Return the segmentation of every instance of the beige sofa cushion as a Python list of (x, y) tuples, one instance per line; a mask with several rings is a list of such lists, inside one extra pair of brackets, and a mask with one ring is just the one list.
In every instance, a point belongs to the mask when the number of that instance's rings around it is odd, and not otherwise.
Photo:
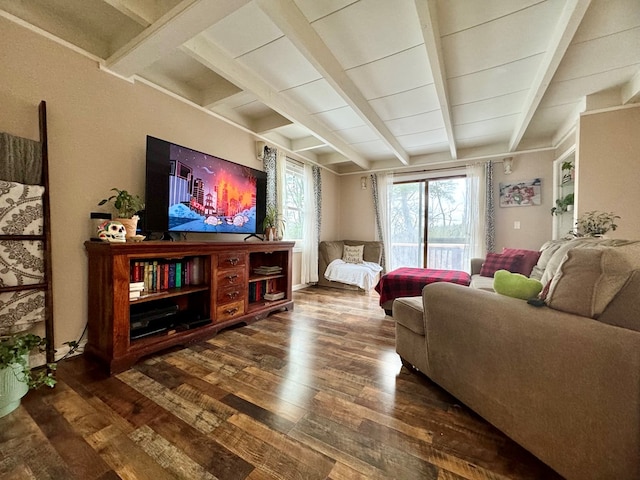
[(602, 239), (590, 237), (585, 237), (583, 238), (577, 238), (569, 240), (564, 240), (559, 246), (554, 245), (553, 254), (549, 257), (543, 273), (540, 279), (539, 279), (544, 286), (552, 279), (565, 259), (568, 251), (577, 248), (588, 248), (596, 246), (602, 242)]
[(423, 300), (422, 296), (416, 296), (414, 297), (402, 297), (394, 300), (392, 310), (394, 320), (418, 335), (425, 336), (424, 323), (424, 319)]
[(623, 287), (609, 304), (605, 310), (598, 318), (599, 321), (608, 324), (637, 331), (640, 331), (640, 270), (634, 270), (629, 278)]
[[(562, 311), (592, 318), (597, 318), (626, 283), (634, 269), (640, 268), (640, 242), (635, 242), (615, 247), (598, 246), (593, 244), (585, 243), (566, 251), (566, 260), (562, 262), (557, 272), (553, 277), (546, 300), (550, 307)], [(579, 248), (587, 246), (592, 248)]]
[(552, 240), (546, 242), (540, 249), (541, 253), (537, 263), (533, 268), (530, 275), (530, 278), (541, 280), (543, 274), (549, 261), (557, 249), (569, 240)]

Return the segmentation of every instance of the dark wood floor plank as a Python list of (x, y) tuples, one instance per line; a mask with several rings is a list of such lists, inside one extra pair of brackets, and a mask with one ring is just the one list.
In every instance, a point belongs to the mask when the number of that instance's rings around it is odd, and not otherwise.
[(130, 370), (109, 378), (101, 367), (82, 355), (59, 363), (57, 388), (30, 392), (20, 408), (0, 420), (0, 479), (164, 480), (170, 478), (236, 480), (299, 479), (362, 480), (417, 479), (452, 480), (554, 480), (560, 477), (423, 375), (403, 367), (395, 351), (395, 322), (380, 309), (377, 294), (322, 288), (308, 288), (294, 293), (295, 311), (279, 311), (255, 323), (219, 332), (215, 337), (183, 348), (174, 348), (143, 359)]
[(295, 429), (315, 438), (347, 454), (375, 467), (384, 472), (390, 477), (396, 477), (406, 479), (437, 479), (438, 469), (432, 464), (417, 458), (368, 436), (363, 436), (356, 431), (321, 415), (310, 413), (296, 425)]
[(157, 404), (167, 411), (187, 422), (203, 433), (210, 433), (224, 421), (213, 413), (195, 405), (174, 392), (166, 388), (152, 379), (133, 369), (131, 369), (118, 375), (118, 378), (143, 395), (154, 400)]
[(63, 414), (51, 405), (55, 403), (53, 399), (66, 393), (64, 383), (54, 395), (44, 396), (29, 396), (23, 400), (23, 404), (31, 416), (37, 423), (74, 478), (80, 478), (92, 480), (100, 477), (111, 469), (85, 440), (84, 435), (90, 435), (109, 426), (98, 415), (85, 405), (75, 404), (76, 400), (85, 401), (76, 395), (68, 395), (66, 400), (60, 399), (65, 406), (65, 410), (70, 417), (73, 424), (68, 421)]
[(205, 435), (173, 415), (166, 415), (155, 419), (149, 424), (152, 429), (182, 451), (205, 469), (216, 476), (220, 480), (242, 480), (254, 470), (254, 466), (239, 457), (215, 440), (215, 435)]

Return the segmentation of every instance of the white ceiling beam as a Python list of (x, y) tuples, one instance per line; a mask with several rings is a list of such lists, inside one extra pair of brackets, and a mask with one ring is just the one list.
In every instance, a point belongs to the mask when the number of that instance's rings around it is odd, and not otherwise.
[(406, 166), (409, 162), (409, 155), (401, 145), (343, 69), (341, 65), (307, 20), (293, 0), (256, 0), (257, 4), (261, 8), (313, 66), (322, 74), (324, 78), (332, 87), (392, 151), (394, 155)]
[(300, 138), (292, 140), (292, 150), (295, 152), (299, 152), (311, 150), (317, 148), (326, 146), (326, 143), (315, 137), (310, 136), (308, 137)]
[(435, 0), (415, 0), (415, 4), (420, 22), (428, 60), (434, 81), (435, 88), (440, 107), (442, 118), (450, 149), (451, 156), (452, 160), (457, 158), (457, 149), (455, 141), (446, 75), (439, 30), (439, 26), (437, 20), (437, 6)]
[(222, 2), (206, 0), (184, 0), (168, 12), (108, 58), (105, 63), (106, 68), (124, 77), (129, 77), (140, 72), (159, 59), (169, 51), (173, 50), (247, 3), (251, 0), (226, 0)]
[(253, 130), (258, 134), (265, 134), (276, 129), (280, 127), (292, 125), (292, 121), (276, 112), (274, 112), (269, 115), (258, 119), (252, 122)]
[(157, 13), (152, 2), (135, 2), (131, 0), (102, 0), (106, 3), (135, 22), (144, 27), (150, 26), (157, 18)]
[(629, 103), (635, 103), (640, 101), (640, 71), (638, 71), (632, 78), (630, 81), (623, 85), (621, 95), (622, 104), (625, 105)]
[(258, 100), (290, 120), (307, 128), (322, 140), (332, 146), (360, 167), (366, 170), (370, 168), (370, 162), (363, 157), (322, 123), (307, 112), (297, 103), (280, 95), (266, 82), (257, 74), (252, 72), (246, 67), (234, 59), (225, 51), (203, 37), (199, 36), (188, 41), (181, 47), (183, 51), (202, 64), (244, 90), (253, 93)]
[(347, 162), (350, 160), (339, 153), (331, 153), (318, 156), (318, 161), (320, 165), (325, 166), (333, 165)]
[(592, 0), (568, 0), (555, 27), (553, 35), (549, 41), (548, 47), (540, 66), (530, 88), (522, 110), (518, 118), (509, 143), (509, 151), (512, 152), (516, 150), (530, 123), (544, 95), (582, 20)]
[(241, 89), (225, 79), (221, 78), (219, 82), (217, 82), (203, 91), (201, 96), (202, 100), (201, 105), (205, 108), (212, 108), (221, 102), (243, 92)]

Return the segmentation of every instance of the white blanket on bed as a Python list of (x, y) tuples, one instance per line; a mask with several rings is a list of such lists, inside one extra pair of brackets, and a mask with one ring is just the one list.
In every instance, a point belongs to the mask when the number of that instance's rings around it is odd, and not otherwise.
[(364, 262), (356, 264), (351, 263), (347, 263), (341, 259), (334, 259), (328, 266), (324, 274), (325, 278), (329, 280), (357, 286), (367, 291), (374, 287), (377, 281), (378, 274), (382, 271), (382, 267), (378, 264), (371, 262)]

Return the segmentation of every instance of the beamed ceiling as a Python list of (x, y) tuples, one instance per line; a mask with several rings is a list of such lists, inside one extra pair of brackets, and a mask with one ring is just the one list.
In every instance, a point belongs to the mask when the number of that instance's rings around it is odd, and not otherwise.
[(156, 86), (255, 134), (257, 138), (340, 173), (421, 165), (444, 165), (476, 158), (489, 158), (554, 147), (574, 128), (579, 113), (589, 109), (640, 102), (640, 0), (144, 0), (0, 0), (1, 14), (93, 57), (106, 72)]

